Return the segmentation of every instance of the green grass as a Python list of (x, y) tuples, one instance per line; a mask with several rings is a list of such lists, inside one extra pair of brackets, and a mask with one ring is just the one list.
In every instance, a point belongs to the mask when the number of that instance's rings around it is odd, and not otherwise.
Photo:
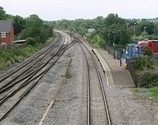
[(133, 92), (136, 93), (140, 92), (140, 89), (139, 88), (135, 88), (134, 87)]
[(67, 79), (72, 77), (72, 73), (71, 75), (68, 71), (65, 75), (65, 76)]
[(137, 96), (138, 99), (146, 99), (151, 100), (158, 101), (158, 87), (153, 87), (151, 88), (145, 88), (147, 89), (143, 88), (134, 88), (133, 91), (134, 95)]
[(9, 66), (13, 64), (21, 61), (25, 58), (29, 57), (30, 56), (34, 53), (36, 52), (48, 44), (54, 39), (50, 38), (49, 38), (45, 44), (43, 44), (41, 43), (34, 46), (29, 45), (23, 48), (17, 48), (19, 47), (12, 48), (8, 50), (0, 50), (0, 70), (2, 70)]
[(154, 88), (149, 88), (148, 90), (150, 94), (149, 94), (152, 99), (158, 101), (158, 87), (152, 87)]

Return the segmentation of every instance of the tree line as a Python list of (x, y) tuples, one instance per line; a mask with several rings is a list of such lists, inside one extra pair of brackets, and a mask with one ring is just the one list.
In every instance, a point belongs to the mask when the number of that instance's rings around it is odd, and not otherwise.
[[(65, 19), (56, 21), (52, 21), (46, 22), (49, 24), (54, 26), (54, 28), (59, 29), (66, 30), (70, 32), (77, 33), (78, 33), (84, 37), (85, 35), (87, 39), (87, 40), (93, 44), (96, 44), (102, 47), (104, 46), (104, 43), (109, 44), (112, 46), (114, 42), (114, 38), (116, 46), (118, 44), (124, 46), (129, 43), (146, 39), (158, 39), (158, 18), (152, 19), (125, 19), (118, 16), (118, 14), (110, 13), (107, 17), (99, 16), (93, 19), (85, 19), (67, 20)], [(92, 33), (91, 34), (87, 34), (87, 30), (90, 29), (94, 29), (96, 30)]]
[[(14, 16), (6, 13), (2, 6), (1, 8), (0, 6), (0, 20), (9, 20), (13, 21), (14, 27), (14, 32), (17, 40), (18, 39), (25, 39), (29, 42), (28, 43), (33, 45), (39, 42), (45, 42), (48, 37), (53, 35), (53, 28), (62, 30), (66, 30), (73, 33), (78, 33), (84, 37), (91, 43), (101, 47), (105, 46), (104, 45), (104, 43), (108, 44), (112, 46), (115, 42), (116, 45), (126, 46), (125, 45), (131, 42), (147, 39), (158, 39), (158, 18), (152, 19), (125, 19), (118, 16), (118, 14), (111, 13), (105, 17), (101, 16), (99, 16), (93, 19), (84, 19), (68, 20), (64, 19), (56, 21), (44, 21), (38, 17), (38, 15), (33, 14), (26, 18), (24, 18), (18, 15)], [(94, 33), (89, 34), (87, 33), (88, 29), (95, 29)]]
[(0, 20), (11, 20), (13, 23), (15, 39), (26, 39), (27, 43), (31, 45), (35, 45), (39, 43), (45, 43), (48, 38), (53, 36), (53, 26), (51, 26), (47, 24), (35, 14), (33, 14), (26, 18), (24, 18), (18, 15), (14, 16), (5, 12), (4, 8), (0, 6)]

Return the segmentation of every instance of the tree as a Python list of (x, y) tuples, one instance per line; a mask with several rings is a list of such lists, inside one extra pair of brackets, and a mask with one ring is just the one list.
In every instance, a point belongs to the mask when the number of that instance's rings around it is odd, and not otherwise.
[(13, 17), (14, 23), (13, 21), (14, 25), (14, 34), (17, 35), (25, 28), (25, 23), (26, 23), (24, 18), (21, 17), (17, 15)]
[(0, 20), (6, 20), (6, 12), (5, 12), (3, 7), (0, 6)]
[[(148, 32), (146, 33), (150, 35), (154, 33), (154, 23), (149, 21), (146, 19), (141, 19), (141, 21), (137, 24), (139, 24), (141, 28), (141, 32), (144, 32), (145, 29), (145, 33), (146, 32)], [(146, 27), (147, 28), (145, 28), (145, 27)]]
[(41, 27), (42, 27), (44, 23), (43, 22), (37, 15), (33, 14), (31, 15), (27, 18), (26, 19), (26, 27), (29, 31), (29, 36), (34, 37), (34, 36), (38, 36), (39, 35), (41, 31)]
[(130, 42), (130, 37), (131, 37), (128, 31), (126, 24), (126, 20), (119, 17), (118, 16), (117, 14), (109, 14), (104, 20), (104, 27), (105, 25), (104, 31), (102, 37), (104, 40), (105, 38), (106, 43), (112, 45), (112, 44), (114, 41), (114, 36), (115, 38), (115, 44), (120, 46), (123, 47)]
[(117, 24), (121, 24), (125, 25), (125, 20), (117, 16), (119, 15), (112, 13), (110, 14), (106, 17), (104, 21), (105, 27), (107, 27), (111, 25)]
[(27, 40), (29, 44), (34, 45), (38, 44), (39, 43), (45, 43), (48, 38), (48, 37), (52, 37), (53, 33), (53, 26), (47, 25), (49, 24), (44, 24), (44, 21), (40, 19), (37, 15), (33, 14), (34, 15), (31, 15), (27, 18), (24, 20), (23, 20), (19, 17), (17, 17), (15, 18), (17, 22), (20, 21), (19, 23), (22, 24), (24, 23), (24, 26), (22, 25), (24, 29), (24, 31), (23, 29), (19, 35), (21, 40), (22, 39), (27, 39), (26, 42)]

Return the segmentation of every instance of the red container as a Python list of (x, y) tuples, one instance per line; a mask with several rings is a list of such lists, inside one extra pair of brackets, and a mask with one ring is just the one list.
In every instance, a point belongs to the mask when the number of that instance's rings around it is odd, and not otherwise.
[(153, 52), (154, 53), (158, 53), (158, 40), (151, 40), (152, 42), (151, 41), (152, 45), (152, 47), (151, 45)]

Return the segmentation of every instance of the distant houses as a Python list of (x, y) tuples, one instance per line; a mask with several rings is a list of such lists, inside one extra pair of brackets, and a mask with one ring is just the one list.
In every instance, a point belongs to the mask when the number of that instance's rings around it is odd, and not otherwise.
[(14, 38), (14, 32), (13, 25), (12, 21), (6, 20), (0, 20), (0, 45), (9, 45), (13, 44)]

